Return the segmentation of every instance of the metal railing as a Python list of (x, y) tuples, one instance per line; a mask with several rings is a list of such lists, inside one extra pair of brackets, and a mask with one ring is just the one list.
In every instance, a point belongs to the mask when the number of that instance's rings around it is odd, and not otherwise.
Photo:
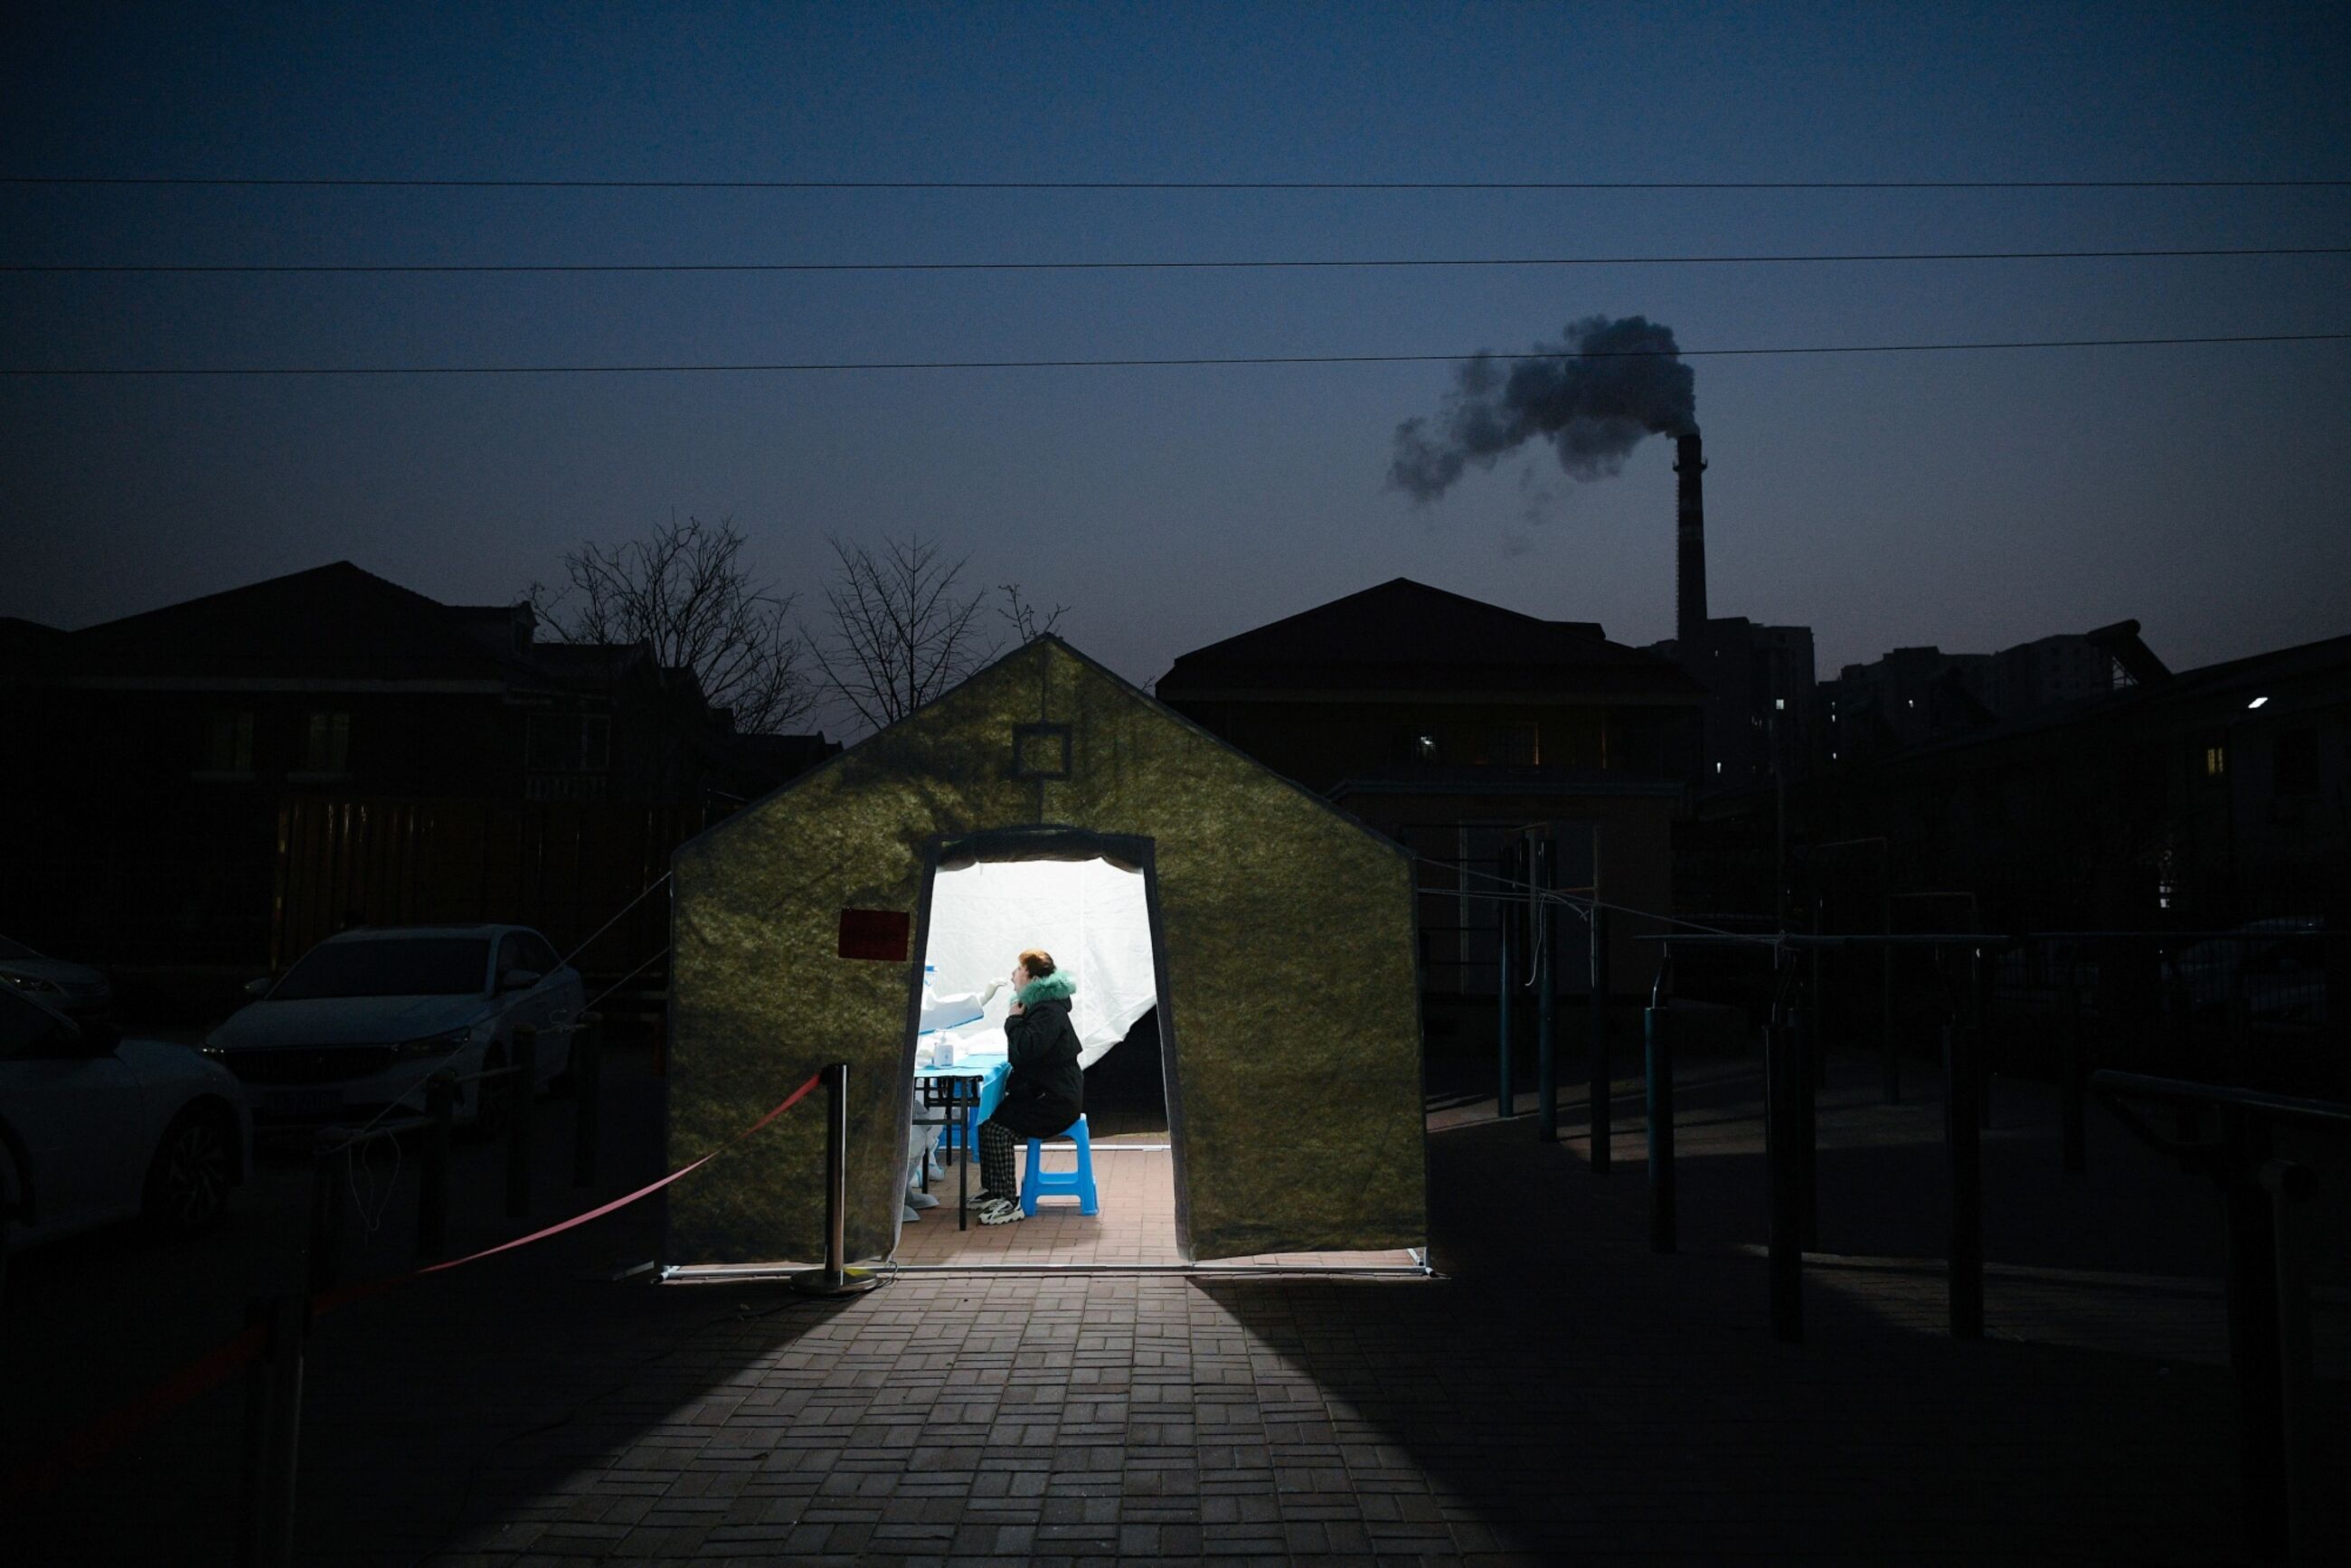
[[(2062, 979), (2061, 1118), (2064, 1171), (2084, 1172), (2085, 1092), (2095, 1092), (2141, 1140), (2220, 1186), (2226, 1207), (2231, 1363), (2239, 1385), (2240, 1448), (2249, 1542), (2256, 1555), (2310, 1561), (2313, 1505), (2311, 1296), (2305, 1210), (2320, 1182), (2351, 1174), (2351, 1104), (2108, 1069), (2090, 1071), (2084, 1061), (2080, 974), (2071, 966)], [(1822, 1056), (1817, 989), (1805, 989), (1802, 949), (1855, 939), (1810, 936), (1786, 938), (1771, 947), (1775, 969), (1784, 976), (1763, 1035), (1770, 1315), (1774, 1337), (1792, 1343), (1803, 1338), (1802, 1255), (1816, 1246), (1817, 1103)], [(1967, 955), (1964, 968), (1944, 972), (1949, 1012), (1941, 1031), (1949, 1224), (1947, 1259), (1949, 1330), (1954, 1340), (1980, 1340), (1985, 1333), (1981, 1128), (1987, 1122), (1990, 1066), (1984, 1037), (1999, 987), (1997, 958), (2030, 950), (2033, 937), (1880, 936), (1887, 952), (1906, 945)], [(1675, 1250), (1671, 1012), (1666, 1007), (1678, 950), (1738, 938), (1676, 936), (1664, 947), (1646, 1020), (1651, 1243), (1656, 1252)], [(2333, 1139), (2328, 1170), (2276, 1156), (2276, 1129), (2288, 1126)], [(2132, 1108), (2143, 1103), (2168, 1107), (2174, 1124), (2168, 1133)]]
[[(496, 1131), (504, 1137), (505, 1214), (513, 1219), (531, 1213), (538, 1127), (538, 1029), (526, 1023), (513, 1030), (508, 1064), (466, 1073), (435, 1072), (423, 1081), (424, 1113), (375, 1121), (357, 1129), (326, 1128), (316, 1134), (310, 1152), (312, 1195), (309, 1259), (310, 1289), (326, 1289), (340, 1276), (348, 1207), (339, 1195), (354, 1190), (353, 1162), (360, 1152), (379, 1142), (422, 1134), (422, 1159), (417, 1197), (414, 1253), (421, 1263), (446, 1252), (452, 1150), (459, 1093), (467, 1083), (507, 1086)], [(601, 1142), (601, 1019), (590, 1012), (573, 1029), (569, 1061), (575, 1103), (571, 1185), (585, 1187), (596, 1180)]]
[(1987, 1067), (1997, 1073), (2064, 1082), (2077, 1076), (2068, 1061), (2285, 1093), (2351, 1099), (2351, 932), (2298, 919), (2226, 931), (1853, 933), (1740, 931), (1729, 936), (1692, 933), (1667, 937), (1677, 956), (1677, 989), (1683, 998), (1739, 1008), (1754, 1030), (1779, 1015), (1797, 989), (1816, 1011), (1823, 1040), (1881, 1051), (1886, 1102), (1898, 1102), (1906, 1063), (1938, 1054), (1943, 1027), (1962, 1019), (1978, 1025)]
[[(2262, 1557), (2314, 1562), (2314, 1384), (2307, 1210), (2320, 1182), (2351, 1170), (2351, 1106), (2114, 1071), (2099, 1071), (2093, 1080), (2095, 1090), (2125, 1125), (2150, 1146), (2179, 1161), (2184, 1172), (2206, 1176), (2220, 1188), (2226, 1215), (2230, 1356), (2238, 1385), (2240, 1467), (2252, 1547)], [(2319, 1134), (2333, 1145), (2328, 1170), (2276, 1155), (2277, 1132), (2284, 1127)], [(2164, 1104), (2174, 1112), (2175, 1129), (2166, 1134), (2134, 1110), (2140, 1103)]]
[[(463, 1075), (442, 1071), (426, 1078), (424, 1113), (377, 1119), (358, 1129), (326, 1128), (315, 1134), (309, 1150), (310, 1210), (298, 1256), (299, 1289), (247, 1303), (248, 1326), (266, 1333), (265, 1349), (249, 1379), (246, 1427), (246, 1454), (238, 1561), (272, 1566), (291, 1563), (306, 1342), (319, 1297), (340, 1283), (347, 1247), (348, 1194), (356, 1195), (353, 1159), (372, 1145), (423, 1135), (413, 1257), (422, 1265), (447, 1252), (452, 1147), (458, 1092), (465, 1082), (515, 1084), (506, 1115), (506, 1215), (519, 1218), (530, 1212), (538, 1032), (527, 1023), (513, 1031), (510, 1064)], [(573, 1169), (575, 1186), (591, 1184), (597, 1171), (601, 1019), (590, 1012), (571, 1028), (570, 1066), (577, 1101)]]

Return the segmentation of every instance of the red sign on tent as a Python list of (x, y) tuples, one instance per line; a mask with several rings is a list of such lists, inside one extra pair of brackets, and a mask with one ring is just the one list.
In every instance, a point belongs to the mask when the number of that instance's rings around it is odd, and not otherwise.
[(851, 909), (841, 910), (838, 955), (841, 958), (901, 962), (907, 960), (911, 940), (911, 915), (901, 911)]

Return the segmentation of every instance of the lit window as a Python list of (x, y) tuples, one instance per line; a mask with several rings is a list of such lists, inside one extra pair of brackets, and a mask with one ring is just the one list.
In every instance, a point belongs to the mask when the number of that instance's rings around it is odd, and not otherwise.
[(1413, 738), (1413, 754), (1416, 760), (1432, 761), (1437, 759), (1438, 753), (1437, 737), (1432, 733), (1418, 733)]
[(1723, 764), (1720, 760), (1715, 763), (1715, 771), (1719, 776), (1723, 770)]
[(2213, 745), (2205, 747), (2203, 753), (2203, 766), (2204, 775), (2207, 779), (2222, 777), (2227, 771), (2227, 756), (2225, 745)]

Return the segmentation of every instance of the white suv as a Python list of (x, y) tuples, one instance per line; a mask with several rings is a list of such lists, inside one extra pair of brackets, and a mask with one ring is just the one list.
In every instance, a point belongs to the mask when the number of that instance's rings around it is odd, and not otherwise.
[[(535, 1089), (546, 1087), (569, 1067), (570, 1031), (584, 1008), (583, 978), (535, 931), (508, 925), (356, 929), (327, 939), (274, 981), (258, 980), (246, 987), (256, 998), (206, 1037), (203, 1054), (228, 1068), (247, 1088), (257, 1122), (330, 1123), (392, 1105), (421, 1112), (424, 1079), (441, 1069), (461, 1076), (509, 1064), (516, 1027), (528, 1023), (538, 1030)], [(510, 1080), (465, 1083), (456, 1104), (461, 1118), (495, 1124), (502, 1115)]]

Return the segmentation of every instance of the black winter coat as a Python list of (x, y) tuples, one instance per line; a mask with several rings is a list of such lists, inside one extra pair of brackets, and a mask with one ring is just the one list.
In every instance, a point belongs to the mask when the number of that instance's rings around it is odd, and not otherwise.
[(1071, 1019), (1071, 1002), (1068, 998), (1040, 999), (1005, 1019), (1010, 1071), (1004, 1097), (993, 1118), (1022, 1137), (1047, 1137), (1061, 1133), (1081, 1114), (1084, 1080), (1079, 1062), (1080, 1044)]

